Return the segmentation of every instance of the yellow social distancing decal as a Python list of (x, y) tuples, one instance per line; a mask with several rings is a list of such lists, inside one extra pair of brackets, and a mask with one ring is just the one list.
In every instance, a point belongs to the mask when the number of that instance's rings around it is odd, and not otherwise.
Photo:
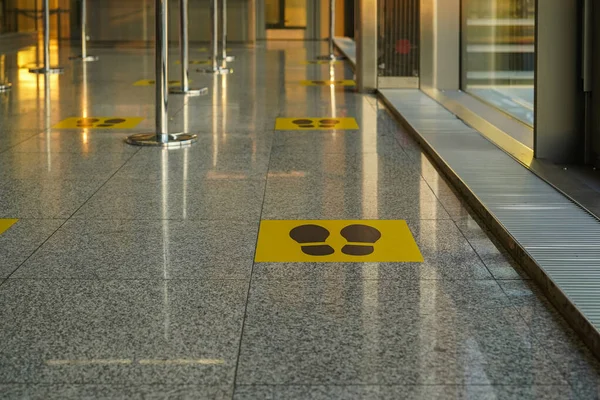
[(278, 130), (329, 130), (333, 129), (338, 130), (357, 130), (359, 127), (355, 119), (350, 117), (331, 118), (331, 117), (312, 118), (304, 117), (299, 117), (297, 118), (277, 118), (275, 129)]
[(64, 120), (52, 127), (55, 129), (129, 129), (134, 128), (144, 119), (140, 117), (72, 117)]
[(353, 80), (304, 80), (299, 83), (305, 86), (340, 86), (351, 87), (356, 86), (356, 82)]
[(405, 220), (263, 220), (260, 225), (255, 261), (260, 262), (423, 262), (423, 258)]
[(18, 222), (18, 219), (0, 219), (0, 234), (2, 234), (6, 231), (17, 222)]
[[(140, 80), (137, 81), (132, 85), (137, 86), (151, 86), (155, 85), (155, 80), (147, 79), (149, 80)], [(176, 86), (181, 85), (181, 81), (177, 80), (169, 80), (168, 83), (169, 86)], [(191, 80), (188, 82), (192, 82)]]

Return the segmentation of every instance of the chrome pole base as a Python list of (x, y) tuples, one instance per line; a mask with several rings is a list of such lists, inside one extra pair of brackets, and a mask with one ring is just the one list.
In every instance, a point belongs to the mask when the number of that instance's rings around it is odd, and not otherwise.
[(38, 67), (34, 68), (30, 68), (29, 71), (30, 73), (43, 74), (61, 74), (64, 72), (64, 68), (60, 67), (51, 67), (47, 69), (44, 67)]
[(88, 62), (96, 61), (100, 58), (98, 56), (90, 55), (85, 56), (79, 55), (80, 56), (75, 56), (69, 57), (70, 60)]
[(224, 67), (219, 67), (215, 69), (211, 68), (205, 69), (200, 69), (196, 71), (199, 72), (200, 72), (224, 75), (232, 73), (233, 71), (232, 69)]
[(6, 82), (4, 83), (0, 83), (0, 92), (5, 92), (11, 90), (13, 84)]
[(178, 148), (191, 146), (195, 142), (197, 141), (197, 135), (193, 134), (180, 133), (174, 134), (168, 134), (169, 140), (168, 142), (162, 142), (157, 140), (157, 133), (141, 133), (128, 136), (125, 140), (128, 144), (139, 146), (151, 146), (167, 148)]
[(342, 60), (346, 59), (346, 57), (342, 55), (337, 56), (333, 54), (330, 55), (322, 56), (317, 57), (318, 60), (328, 60), (333, 61)]
[(169, 93), (173, 94), (177, 94), (191, 96), (197, 96), (204, 95), (208, 93), (208, 88), (204, 87), (205, 88), (189, 88), (186, 90), (179, 87), (170, 88)]

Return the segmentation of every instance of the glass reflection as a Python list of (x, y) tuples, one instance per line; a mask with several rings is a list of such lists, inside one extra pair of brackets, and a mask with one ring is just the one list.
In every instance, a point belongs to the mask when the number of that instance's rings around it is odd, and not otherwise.
[(535, 0), (508, 0), (504, 1), (488, 0), (464, 0), (463, 5), (463, 89), (528, 124), (533, 126), (534, 66)]

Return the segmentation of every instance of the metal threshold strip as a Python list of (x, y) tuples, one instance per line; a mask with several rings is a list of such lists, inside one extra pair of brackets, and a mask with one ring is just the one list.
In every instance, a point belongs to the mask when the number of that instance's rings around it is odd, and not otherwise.
[[(600, 221), (488, 140), (477, 131), (463, 123), (458, 124), (450, 112), (420, 90), (383, 89), (378, 92), (383, 101), (403, 124), (410, 130), (433, 160), (485, 222), (496, 236), (537, 283), (554, 305), (563, 315), (595, 354), (600, 357)], [(450, 130), (444, 128), (449, 122), (454, 127)]]

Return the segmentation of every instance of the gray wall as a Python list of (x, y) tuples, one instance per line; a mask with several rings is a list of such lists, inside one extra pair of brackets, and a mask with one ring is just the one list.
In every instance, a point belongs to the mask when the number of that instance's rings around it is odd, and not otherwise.
[[(154, 34), (154, 0), (88, 0), (88, 13), (89, 35), (92, 41), (127, 42), (152, 41)], [(254, 28), (252, 23), (253, 13), (253, 0), (228, 0), (228, 39), (232, 42), (246, 42), (254, 40), (254, 33), (249, 31)], [(189, 31), (190, 41), (201, 41), (208, 42), (210, 38), (210, 0), (189, 0)], [(170, 6), (170, 40), (178, 41), (178, 14), (179, 0), (169, 0)]]

